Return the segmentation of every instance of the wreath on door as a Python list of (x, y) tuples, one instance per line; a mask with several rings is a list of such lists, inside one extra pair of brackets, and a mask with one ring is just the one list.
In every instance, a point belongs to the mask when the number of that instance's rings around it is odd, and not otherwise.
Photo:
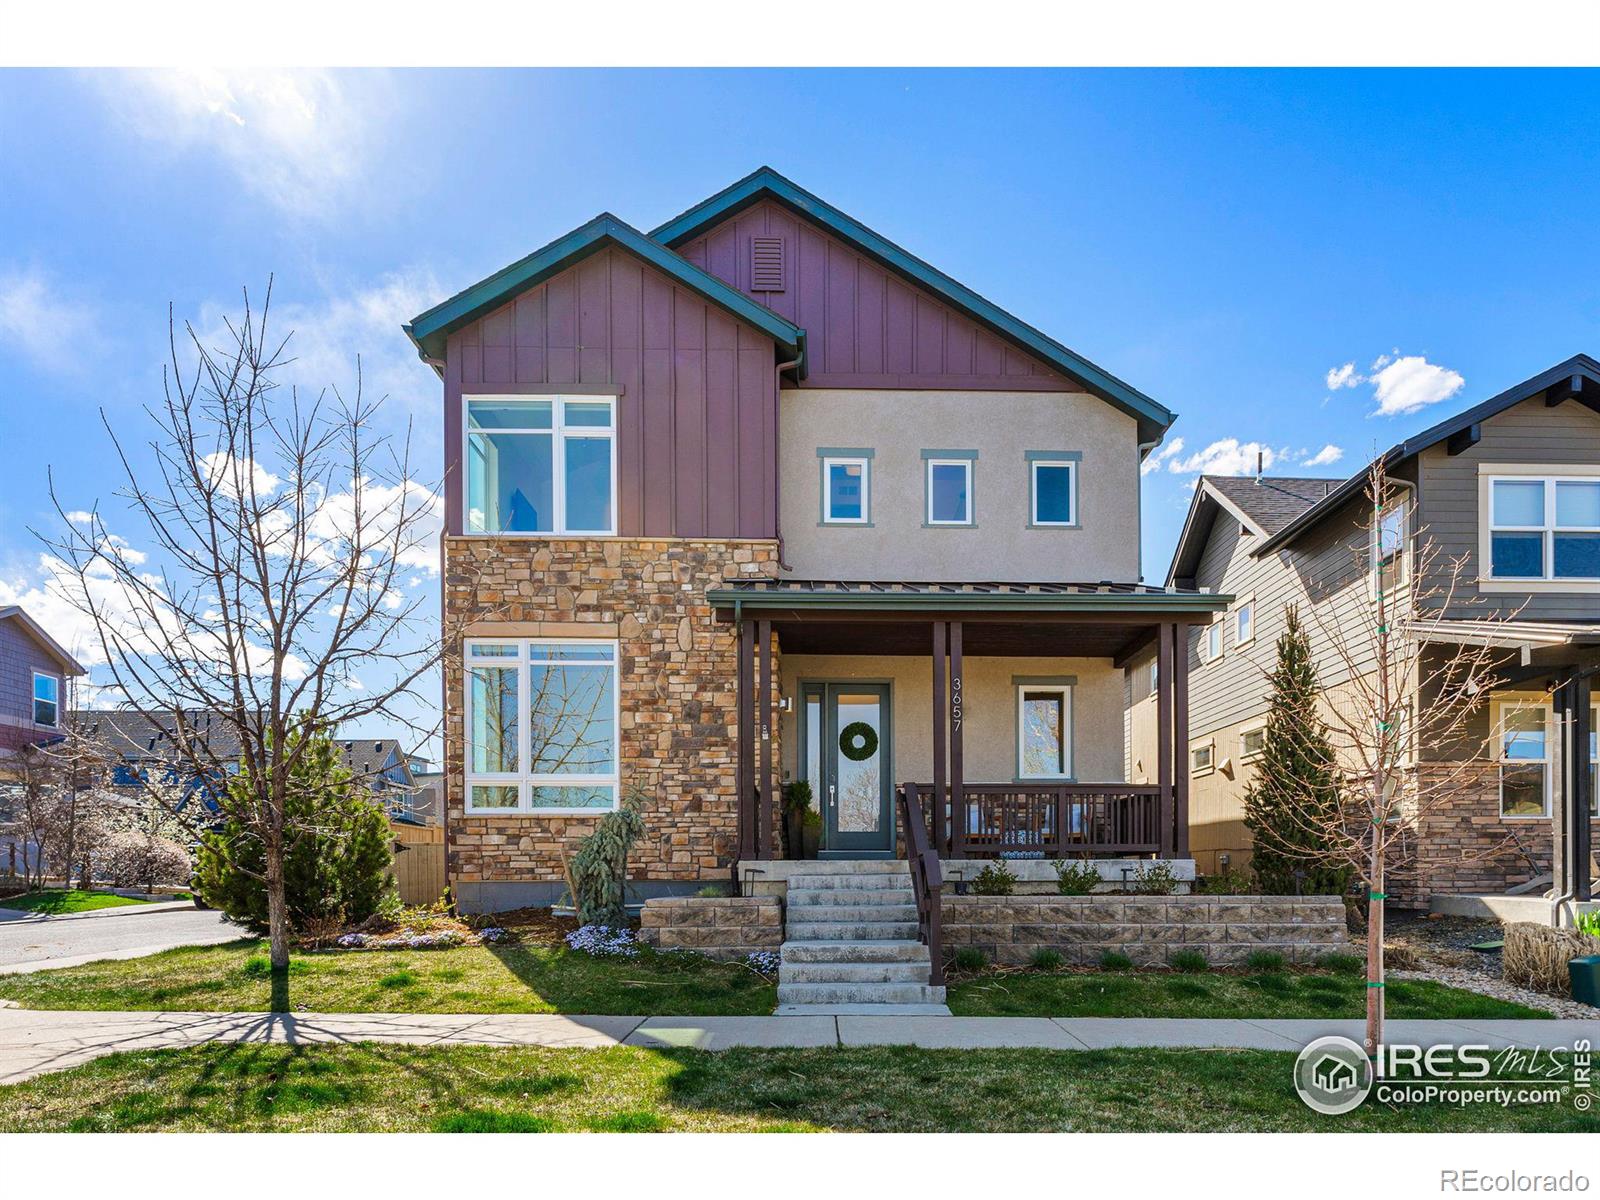
[(839, 750), (850, 761), (860, 762), (872, 758), (877, 752), (879, 743), (878, 734), (872, 726), (865, 722), (857, 721), (846, 726), (839, 734)]

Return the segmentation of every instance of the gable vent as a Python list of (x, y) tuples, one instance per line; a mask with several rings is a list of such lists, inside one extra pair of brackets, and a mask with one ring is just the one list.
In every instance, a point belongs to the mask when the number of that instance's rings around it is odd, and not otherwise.
[(785, 290), (783, 263), (783, 239), (779, 237), (756, 236), (751, 238), (752, 281), (751, 290), (755, 292), (780, 292)]

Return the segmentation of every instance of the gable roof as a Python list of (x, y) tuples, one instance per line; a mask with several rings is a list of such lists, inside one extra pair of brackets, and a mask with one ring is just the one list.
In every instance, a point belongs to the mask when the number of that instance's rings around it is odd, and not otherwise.
[(820, 226), (915, 285), (921, 287), (1006, 340), (1081, 384), (1090, 392), (1138, 420), (1141, 443), (1157, 443), (1177, 415), (1148, 396), (797, 185), (769, 167), (763, 167), (652, 230), (649, 237), (669, 247), (677, 247), (746, 208), (769, 197)]
[(30, 637), (54, 659), (66, 674), (77, 676), (86, 674), (87, 670), (18, 605), (0, 607), (0, 621), (14, 620), (26, 630)]
[(501, 307), (510, 300), (608, 246), (617, 245), (731, 315), (770, 336), (789, 357), (804, 359), (805, 331), (692, 264), (678, 254), (609, 213), (604, 213), (419, 315), (403, 327), (423, 360), (438, 369), (437, 361), (443, 356), (449, 334)]
[[(1389, 470), (1426, 449), (1459, 435), (1476, 443), (1476, 425), (1539, 394), (1560, 387), (1564, 399), (1574, 399), (1600, 414), (1600, 361), (1580, 353), (1510, 388), (1391, 447), (1382, 457)], [(1365, 469), (1352, 475), (1320, 501), (1272, 534), (1254, 553), (1261, 554), (1288, 543), (1348, 501), (1366, 485), (1367, 473)]]
[(1320, 501), (1343, 482), (1335, 477), (1248, 477), (1202, 475), (1198, 480), (1167, 578), (1168, 587), (1179, 579), (1193, 579), (1211, 531), (1218, 516), (1224, 511), (1248, 527), (1257, 538), (1267, 539)]

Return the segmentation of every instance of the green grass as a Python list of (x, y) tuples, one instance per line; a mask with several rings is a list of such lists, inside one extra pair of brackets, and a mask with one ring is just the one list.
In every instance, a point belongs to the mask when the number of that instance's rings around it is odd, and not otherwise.
[(512, 1131), (1185, 1131), (1598, 1131), (1600, 1120), (1567, 1107), (1387, 1107), (1371, 1103), (1343, 1117), (1320, 1117), (1300, 1103), (1291, 1086), (1292, 1055), (1260, 1051), (1184, 1050), (924, 1050), (908, 1048), (737, 1049), (714, 1053), (689, 1050), (420, 1047), (366, 1043), (351, 1045), (210, 1045), (191, 1049), (123, 1053), (0, 1090), (0, 1131)]
[(49, 915), (82, 912), (106, 908), (144, 904), (144, 900), (101, 892), (87, 891), (80, 889), (49, 889), (0, 899), (0, 908), (30, 911)]
[[(394, 1012), (757, 1015), (771, 1013), (775, 1004), (775, 988), (742, 964), (716, 964), (697, 957), (643, 952), (636, 959), (602, 959), (547, 943), (423, 951), (321, 951), (294, 955), (278, 1007), (329, 1012)], [(34, 1009), (265, 1011), (273, 1007), (274, 985), (264, 942), (252, 939), (212, 946), (180, 948), (145, 958), (99, 962), (64, 969), (0, 977), (0, 997)]]
[[(1144, 972), (992, 973), (959, 982), (949, 989), (948, 1004), (955, 1015), (1004, 1016), (1215, 1018), (1289, 1018), (1360, 1017), (1365, 1011), (1364, 977), (1341, 972), (1267, 971), (1249, 974)], [(1550, 1018), (1547, 1012), (1426, 981), (1390, 981), (1386, 990), (1387, 1015), (1394, 1018)]]

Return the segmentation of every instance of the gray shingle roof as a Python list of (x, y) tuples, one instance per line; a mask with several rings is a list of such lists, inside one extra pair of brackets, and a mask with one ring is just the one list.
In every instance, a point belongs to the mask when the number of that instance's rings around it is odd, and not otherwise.
[(1202, 476), (1203, 481), (1224, 497), (1270, 536), (1317, 503), (1342, 482), (1343, 478), (1283, 477), (1230, 477)]

